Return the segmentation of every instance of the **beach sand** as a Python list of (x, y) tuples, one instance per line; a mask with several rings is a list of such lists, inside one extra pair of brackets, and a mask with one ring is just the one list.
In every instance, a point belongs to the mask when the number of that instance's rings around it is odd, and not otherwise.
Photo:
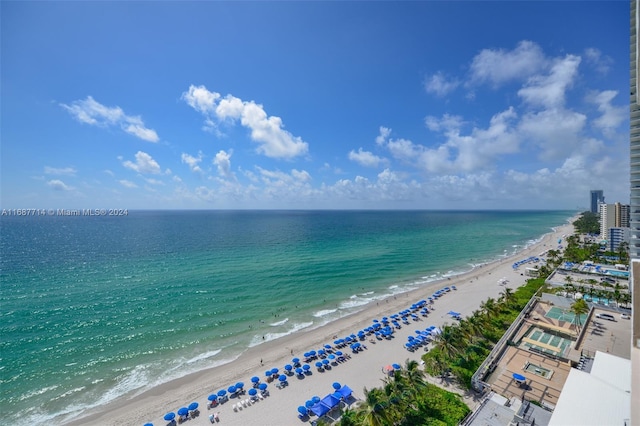
[[(395, 363), (404, 366), (406, 359), (420, 360), (425, 351), (421, 348), (413, 353), (404, 348), (408, 336), (431, 325), (440, 326), (456, 322), (446, 313), (453, 309), (464, 317), (479, 309), (480, 304), (489, 297), (498, 298), (505, 287), (497, 282), (506, 277), (508, 287), (514, 289), (525, 283), (524, 265), (514, 271), (511, 265), (516, 261), (556, 248), (558, 239), (573, 234), (573, 225), (566, 224), (545, 235), (539, 242), (514, 255), (477, 268), (467, 273), (424, 285), (418, 289), (369, 304), (362, 311), (309, 331), (305, 330), (249, 349), (233, 362), (193, 374), (159, 386), (133, 397), (115, 401), (67, 424), (78, 425), (143, 425), (149, 421), (157, 426), (168, 424), (163, 419), (165, 413), (177, 410), (195, 401), (199, 403), (200, 416), (182, 423), (191, 426), (211, 424), (208, 415), (219, 412), (219, 424), (244, 426), (249, 425), (279, 426), (305, 424), (297, 417), (297, 407), (315, 395), (322, 397), (333, 392), (332, 383), (337, 382), (348, 385), (354, 392), (354, 398), (364, 399), (364, 390), (381, 386), (385, 377), (382, 367)], [(352, 355), (349, 360), (321, 373), (314, 367), (315, 361), (311, 363), (313, 374), (302, 379), (291, 376), (287, 387), (278, 390), (273, 381), (269, 386), (270, 396), (235, 413), (232, 406), (238, 401), (235, 397), (211, 410), (207, 409), (207, 396), (240, 381), (245, 382), (245, 389), (251, 388), (251, 376), (257, 376), (263, 379), (265, 370), (275, 367), (282, 371), (285, 364), (290, 363), (293, 356), (303, 359), (303, 353), (321, 348), (325, 344), (333, 344), (334, 336), (344, 337), (371, 325), (374, 319), (392, 315), (431, 295), (437, 290), (454, 284), (458, 290), (448, 292), (434, 302), (430, 314), (395, 331), (394, 338), (370, 343), (368, 338), (364, 343), (368, 349), (353, 355), (348, 347), (341, 350)], [(473, 408), (474, 402), (472, 395), (465, 395), (465, 402)], [(461, 390), (448, 385), (447, 389), (464, 395)], [(428, 378), (433, 383), (440, 384), (440, 379)], [(249, 398), (245, 393), (240, 399)]]

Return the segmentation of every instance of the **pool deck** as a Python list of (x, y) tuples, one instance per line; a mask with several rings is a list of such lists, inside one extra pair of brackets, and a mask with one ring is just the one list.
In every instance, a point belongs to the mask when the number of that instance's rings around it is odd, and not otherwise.
[[(513, 347), (509, 347), (498, 365), (487, 381), (493, 391), (508, 398), (515, 397), (533, 400), (554, 408), (571, 368), (568, 363), (557, 361), (539, 354)], [(535, 374), (525, 371), (523, 367), (529, 362), (553, 371), (551, 378), (547, 379)], [(527, 379), (525, 387), (521, 387), (513, 378), (513, 373), (524, 375)]]

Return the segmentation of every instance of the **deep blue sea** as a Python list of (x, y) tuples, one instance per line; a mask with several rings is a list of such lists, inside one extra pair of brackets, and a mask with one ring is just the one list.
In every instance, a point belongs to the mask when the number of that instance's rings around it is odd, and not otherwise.
[(524, 248), (556, 226), (564, 224), (577, 212), (565, 211), (131, 211), (123, 217), (4, 216), (0, 218), (0, 406), (7, 425), (57, 423), (84, 410), (189, 373), (231, 361), (249, 347), (310, 327), (316, 327), (363, 308), (368, 302), (419, 287), (428, 282), (462, 272)]

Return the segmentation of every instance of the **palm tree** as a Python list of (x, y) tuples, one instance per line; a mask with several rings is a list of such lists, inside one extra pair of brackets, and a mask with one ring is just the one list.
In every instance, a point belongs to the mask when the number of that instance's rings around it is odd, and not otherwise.
[(405, 368), (402, 372), (404, 377), (410, 386), (417, 390), (424, 388), (426, 383), (424, 380), (425, 373), (423, 369), (421, 369), (419, 363), (415, 360), (407, 359), (405, 363)]
[(589, 312), (589, 307), (583, 299), (579, 299), (572, 304), (570, 308), (570, 312), (574, 313), (574, 319), (577, 329), (578, 333), (580, 332), (581, 322), (581, 315), (585, 314)]
[(501, 294), (500, 300), (508, 307), (512, 307), (511, 306), (515, 300), (515, 296), (512, 289), (508, 287), (505, 287)]
[(368, 391), (365, 387), (364, 391), (365, 397), (359, 408), (360, 415), (358, 417), (362, 419), (361, 425), (366, 426), (386, 426), (391, 424), (387, 410), (389, 405), (387, 397), (381, 389), (375, 388)]
[(499, 310), (499, 308), (496, 303), (495, 299), (494, 299), (490, 297), (486, 301), (481, 303), (480, 307), (482, 312), (484, 312), (484, 315), (489, 319), (495, 315)]
[(452, 359), (463, 351), (461, 347), (464, 342), (465, 344), (460, 328), (456, 326), (445, 325), (439, 334), (437, 334), (435, 338), (436, 346), (447, 358)]

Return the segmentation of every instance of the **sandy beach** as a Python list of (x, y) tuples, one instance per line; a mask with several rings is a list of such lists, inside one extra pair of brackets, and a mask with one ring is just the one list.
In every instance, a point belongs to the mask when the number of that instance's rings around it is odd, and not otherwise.
[[(363, 399), (363, 389), (380, 386), (385, 376), (382, 370), (384, 366), (395, 363), (403, 365), (407, 359), (419, 360), (425, 351), (408, 352), (404, 347), (409, 335), (415, 335), (415, 330), (454, 322), (447, 313), (451, 310), (458, 312), (464, 317), (477, 310), (482, 302), (490, 297), (498, 298), (504, 287), (497, 282), (504, 277), (508, 282), (506, 286), (514, 289), (525, 283), (524, 266), (515, 271), (512, 267), (513, 262), (556, 248), (558, 239), (573, 232), (573, 225), (566, 224), (545, 235), (539, 242), (516, 254), (449, 279), (431, 283), (413, 291), (370, 304), (362, 311), (309, 331), (305, 330), (249, 349), (233, 362), (172, 381), (135, 396), (116, 401), (67, 424), (78, 425), (143, 425), (149, 422), (155, 425), (165, 425), (164, 415), (195, 402), (199, 403), (200, 415), (184, 423), (191, 426), (211, 424), (208, 415), (219, 412), (220, 425), (258, 425), (275, 426), (304, 424), (297, 417), (297, 407), (315, 395), (322, 397), (333, 392), (332, 383), (337, 382), (348, 385), (354, 392), (354, 398)], [(265, 370), (276, 367), (282, 371), (285, 364), (290, 363), (293, 356), (303, 358), (303, 353), (321, 348), (325, 344), (333, 344), (334, 336), (343, 337), (371, 325), (374, 319), (392, 315), (429, 296), (442, 287), (454, 285), (458, 288), (435, 300), (430, 314), (395, 331), (393, 339), (373, 342), (363, 341), (367, 349), (353, 355), (348, 347), (341, 350), (352, 355), (349, 360), (321, 373), (312, 365), (313, 374), (301, 379), (290, 377), (288, 386), (278, 390), (273, 382), (269, 385), (270, 395), (263, 400), (234, 412), (235, 397), (211, 410), (207, 409), (207, 396), (240, 381), (245, 382), (245, 389), (251, 388), (251, 376), (257, 376), (263, 379)], [(248, 399), (246, 394), (239, 399)], [(470, 398), (466, 402), (474, 404)]]

